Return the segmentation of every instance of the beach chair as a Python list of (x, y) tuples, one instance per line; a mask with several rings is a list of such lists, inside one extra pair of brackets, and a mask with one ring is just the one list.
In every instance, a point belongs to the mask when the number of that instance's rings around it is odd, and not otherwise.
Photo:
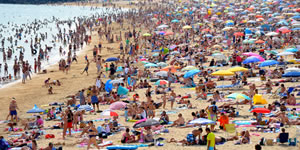
[(225, 124), (225, 136), (228, 137), (230, 133), (231, 134), (232, 133), (236, 133), (236, 129), (235, 124)]

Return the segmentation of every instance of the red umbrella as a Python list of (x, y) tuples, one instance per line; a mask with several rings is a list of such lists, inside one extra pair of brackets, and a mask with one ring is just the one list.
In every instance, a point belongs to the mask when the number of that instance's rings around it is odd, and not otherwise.
[(250, 112), (263, 113), (268, 113), (272, 112), (268, 109), (264, 108), (256, 108), (254, 109)]
[(234, 32), (234, 36), (244, 36), (244, 33), (240, 32), (236, 32), (235, 34)]
[(108, 110), (104, 111), (100, 114), (103, 116), (107, 116), (114, 117), (112, 116), (117, 116), (119, 115), (115, 112)]
[(263, 44), (265, 42), (263, 40), (259, 40), (254, 43), (258, 44)]
[(211, 30), (208, 28), (201, 30), (204, 31), (209, 32)]
[(291, 32), (291, 30), (287, 29), (283, 29), (285, 30), (281, 30), (281, 31), (283, 34)]

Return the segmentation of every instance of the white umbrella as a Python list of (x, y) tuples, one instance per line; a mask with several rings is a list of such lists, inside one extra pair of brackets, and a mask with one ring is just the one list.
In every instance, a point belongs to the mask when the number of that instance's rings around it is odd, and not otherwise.
[(168, 76), (168, 72), (164, 71), (160, 71), (160, 72), (155, 73), (156, 76), (167, 77)]
[(161, 25), (156, 28), (168, 28), (170, 26), (163, 24), (165, 25)]
[(268, 36), (277, 36), (279, 34), (275, 32), (269, 32), (265, 35)]
[(280, 52), (282, 53), (278, 53), (277, 56), (283, 56), (294, 55), (294, 53), (290, 52)]
[(116, 84), (123, 83), (123, 81), (124, 83), (123, 78), (120, 79), (112, 80), (111, 79), (110, 84)]
[(300, 72), (300, 68), (289, 68), (284, 71), (288, 72)]
[(156, 64), (161, 67), (165, 67), (169, 65), (168, 64), (164, 62), (160, 62)]

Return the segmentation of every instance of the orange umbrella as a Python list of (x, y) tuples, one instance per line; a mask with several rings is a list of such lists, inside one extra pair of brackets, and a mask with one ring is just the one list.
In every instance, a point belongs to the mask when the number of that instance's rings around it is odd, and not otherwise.
[[(176, 68), (173, 66), (168, 66), (166, 67), (161, 69), (160, 71), (167, 71), (167, 72), (171, 69), (172, 74), (173, 73), (177, 72)], [(176, 65), (176, 67), (177, 67), (177, 66)]]
[(209, 32), (211, 30), (208, 28), (201, 30), (204, 31)]
[(263, 16), (261, 15), (256, 15), (256, 18), (263, 18)]
[(244, 36), (244, 33), (240, 32), (236, 32), (235, 34), (234, 32), (234, 36)]
[(281, 31), (283, 34), (291, 32), (291, 30), (287, 29), (283, 29), (285, 30), (281, 30)]
[(254, 43), (259, 44), (263, 44), (265, 42), (262, 40), (258, 40)]

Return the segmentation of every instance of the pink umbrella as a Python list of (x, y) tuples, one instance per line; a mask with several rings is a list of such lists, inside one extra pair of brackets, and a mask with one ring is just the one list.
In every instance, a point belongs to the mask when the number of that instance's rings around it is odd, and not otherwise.
[(134, 123), (136, 124), (140, 124), (138, 123), (144, 122), (148, 119), (146, 117), (145, 119), (139, 120), (136, 122)]
[(259, 54), (251, 52), (245, 52), (247, 53), (243, 53), (242, 55), (249, 56), (261, 56)]
[(141, 58), (140, 61), (146, 61), (148, 59), (144, 58)]
[(117, 110), (124, 109), (126, 107), (127, 103), (123, 102), (115, 102), (110, 105), (110, 110)]
[(265, 59), (258, 55), (259, 56), (253, 56), (257, 58), (262, 62), (266, 60)]

